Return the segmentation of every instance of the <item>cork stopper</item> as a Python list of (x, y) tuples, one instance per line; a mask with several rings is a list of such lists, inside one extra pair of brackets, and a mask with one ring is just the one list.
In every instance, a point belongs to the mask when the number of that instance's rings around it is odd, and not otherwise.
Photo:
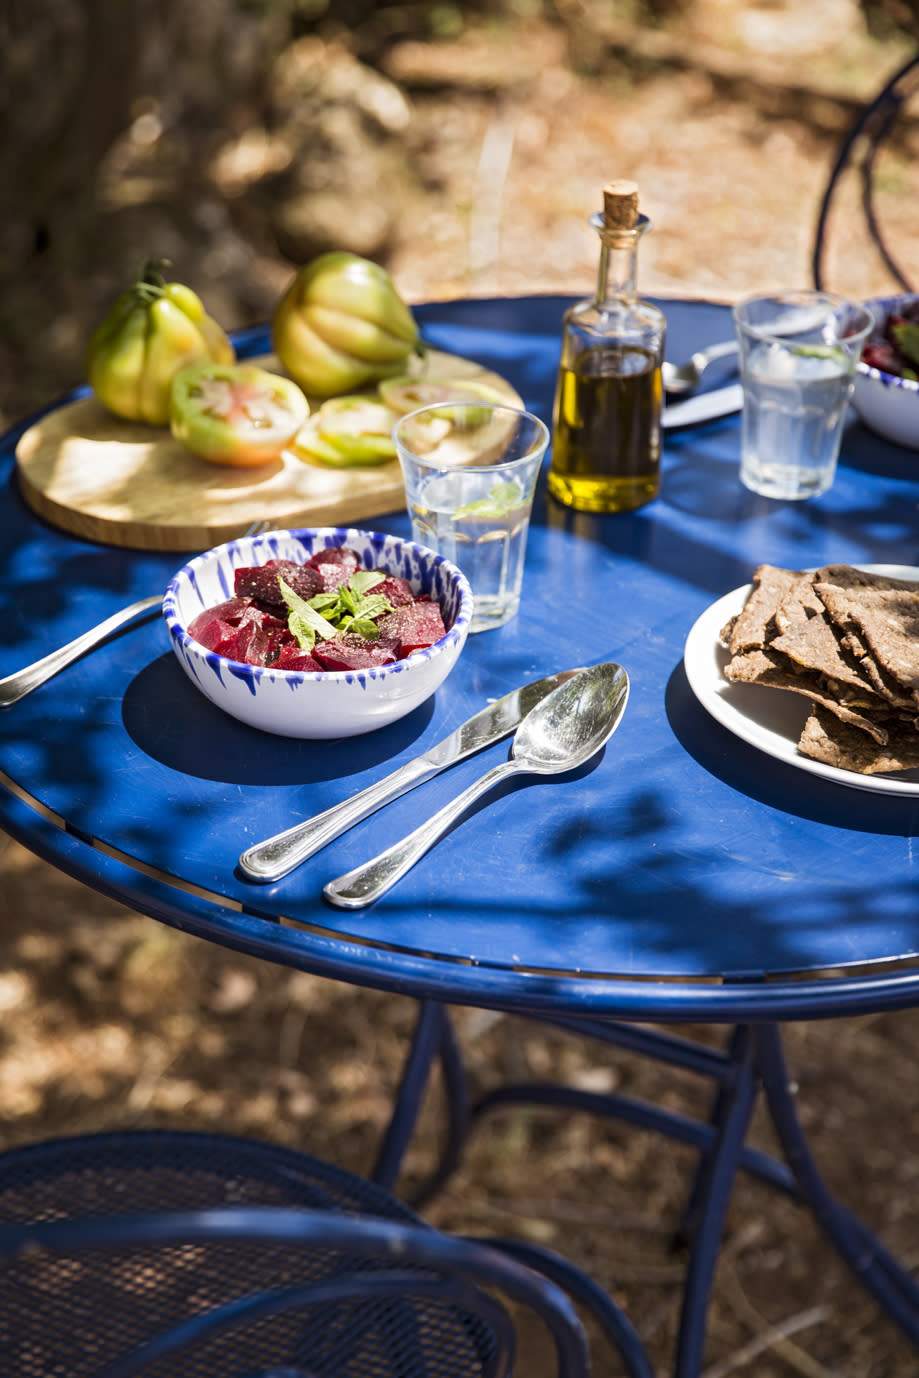
[(603, 192), (604, 200), (603, 220), (606, 228), (619, 231), (634, 229), (638, 219), (638, 185), (632, 180), (614, 180), (606, 185)]

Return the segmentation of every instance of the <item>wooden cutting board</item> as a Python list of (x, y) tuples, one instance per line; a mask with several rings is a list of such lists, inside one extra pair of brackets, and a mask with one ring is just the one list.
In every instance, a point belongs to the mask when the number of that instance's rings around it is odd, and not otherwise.
[[(253, 522), (266, 520), (275, 528), (356, 525), (372, 517), (404, 508), (405, 498), (398, 460), (373, 468), (337, 469), (306, 463), (287, 451), (274, 463), (249, 470), (212, 465), (186, 452), (167, 431), (122, 421), (105, 411), (94, 398), (85, 398), (48, 413), (23, 434), (16, 451), (19, 486), (25, 501), (36, 514), (73, 534), (113, 546), (169, 551), (206, 549), (241, 535)], [(519, 395), (505, 379), (473, 362), (432, 349), (427, 354), (426, 379), (467, 379), (488, 385), (514, 405), (523, 406)], [(269, 356), (250, 361), (278, 372), (284, 372), (275, 358)]]

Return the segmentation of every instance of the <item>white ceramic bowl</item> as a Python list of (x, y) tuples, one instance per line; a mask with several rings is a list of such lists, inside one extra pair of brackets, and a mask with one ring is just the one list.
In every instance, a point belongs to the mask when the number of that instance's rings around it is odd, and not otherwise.
[[(271, 532), (226, 543), (191, 560), (173, 577), (164, 596), (163, 611), (175, 655), (191, 682), (217, 706), (239, 720), (269, 733), (300, 738), (327, 739), (360, 735), (388, 725), (420, 706), (444, 681), (458, 659), (469, 630), (473, 600), (469, 583), (457, 567), (420, 545), (388, 535), (350, 529), (322, 528)], [(304, 564), (316, 550), (339, 545), (353, 548), (365, 567), (405, 577), (415, 593), (427, 593), (441, 605), (447, 632), (437, 643), (393, 664), (364, 670), (317, 672), (296, 672), (246, 665), (213, 653), (189, 636), (187, 628), (199, 613), (233, 596), (235, 568), (262, 564), (272, 559), (290, 559)]]
[[(857, 365), (852, 399), (853, 405), (861, 420), (871, 429), (885, 438), (907, 448), (919, 449), (919, 382), (899, 377), (877, 369), (861, 361)], [(916, 294), (906, 293), (893, 296), (871, 299), (864, 304), (875, 314), (876, 328), (880, 329), (890, 312), (916, 299)]]

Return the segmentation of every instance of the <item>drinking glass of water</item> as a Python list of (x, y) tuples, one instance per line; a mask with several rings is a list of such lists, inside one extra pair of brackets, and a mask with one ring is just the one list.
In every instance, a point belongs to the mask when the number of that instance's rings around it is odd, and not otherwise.
[(746, 487), (759, 494), (778, 499), (806, 499), (826, 492), (833, 483), (847, 407), (862, 346), (874, 320), (865, 306), (828, 292), (801, 290), (750, 297), (735, 304), (733, 314), (738, 342), (743, 401), (740, 478)]
[(413, 539), (453, 562), (465, 573), (473, 590), (474, 608), (470, 631), (475, 632), (500, 627), (516, 615), (519, 606), (528, 529), (536, 483), (549, 438), (547, 426), (534, 415), (508, 405), (474, 401), (454, 401), (425, 406), (400, 418), (392, 432), (402, 470)]

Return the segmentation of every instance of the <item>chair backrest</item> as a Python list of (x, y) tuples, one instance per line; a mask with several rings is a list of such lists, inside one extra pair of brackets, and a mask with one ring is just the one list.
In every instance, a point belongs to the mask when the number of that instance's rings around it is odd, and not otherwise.
[(62, 1220), (0, 1227), (0, 1349), (16, 1378), (42, 1378), (49, 1373), (92, 1374), (94, 1378), (174, 1377), (243, 1378), (411, 1378), (503, 1377), (513, 1371), (515, 1320), (491, 1289), (540, 1316), (554, 1342), (559, 1376), (588, 1378), (587, 1341), (572, 1303), (554, 1283), (485, 1244), (447, 1236), (423, 1225), (283, 1207), (227, 1207), (208, 1210)]
[(22, 1378), (134, 1378), (470, 1378), (503, 1378), (512, 1371), (516, 1322), (522, 1306), (538, 1316), (552, 1337), (559, 1378), (587, 1378), (588, 1345), (572, 1299), (592, 1312), (632, 1378), (651, 1378), (651, 1368), (635, 1331), (605, 1292), (563, 1258), (516, 1242), (466, 1240), (438, 1233), (382, 1188), (330, 1164), (274, 1145), (215, 1134), (136, 1131), (55, 1140), (0, 1153), (0, 1372)]
[(860, 185), (861, 206), (867, 230), (887, 270), (903, 291), (915, 290), (889, 247), (877, 208), (876, 196), (879, 153), (890, 138), (908, 100), (919, 86), (919, 53), (896, 71), (875, 97), (864, 105), (841, 143), (820, 204), (812, 251), (812, 276), (815, 288), (825, 288), (829, 224), (844, 176), (851, 169), (857, 169)]

